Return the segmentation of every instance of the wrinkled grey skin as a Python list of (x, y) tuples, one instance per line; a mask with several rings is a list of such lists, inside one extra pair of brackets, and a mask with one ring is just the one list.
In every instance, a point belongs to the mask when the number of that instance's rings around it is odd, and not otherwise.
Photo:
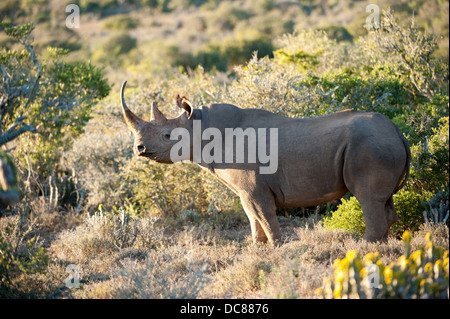
[(171, 147), (178, 141), (169, 140), (171, 130), (178, 127), (187, 128), (192, 135), (193, 119), (201, 119), (202, 130), (208, 127), (215, 127), (219, 129), (239, 127), (270, 128), (278, 128), (278, 170), (273, 174), (259, 174), (259, 163), (241, 164), (234, 163), (210, 164), (200, 163), (240, 197), (243, 207), (249, 219), (254, 242), (277, 242), (281, 237), (280, 225), (276, 216), (276, 207), (302, 207), (317, 206), (340, 198), (348, 192), (354, 194), (361, 205), (366, 227), (364, 238), (369, 241), (376, 241), (386, 238), (390, 226), (397, 221), (398, 217), (393, 204), (393, 194), (402, 187), (408, 176), (411, 156), (408, 142), (398, 128), (386, 116), (376, 113), (368, 113), (348, 110), (315, 118), (293, 119), (280, 116), (264, 110), (256, 109), (243, 109), (227, 104), (211, 104), (195, 110), (185, 98), (177, 98), (178, 106), (185, 111), (176, 119), (166, 119), (153, 102), (150, 122), (140, 119), (129, 110), (124, 101), (123, 94), (126, 81), (122, 87), (121, 97), (123, 113), (128, 126), (135, 136), (134, 150), (136, 154), (163, 163), (172, 163), (169, 156)]

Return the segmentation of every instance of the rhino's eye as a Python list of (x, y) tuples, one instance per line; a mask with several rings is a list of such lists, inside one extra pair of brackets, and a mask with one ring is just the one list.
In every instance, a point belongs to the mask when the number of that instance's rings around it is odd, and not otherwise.
[(164, 133), (163, 136), (165, 139), (170, 139), (170, 135), (172, 134), (169, 133)]

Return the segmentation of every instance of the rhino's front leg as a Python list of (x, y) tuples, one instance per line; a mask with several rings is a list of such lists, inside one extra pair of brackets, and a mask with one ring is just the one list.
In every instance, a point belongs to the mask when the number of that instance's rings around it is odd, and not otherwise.
[(281, 234), (280, 225), (276, 216), (276, 207), (273, 195), (269, 192), (261, 192), (245, 193), (240, 196), (243, 207), (250, 221), (253, 240), (255, 242), (265, 242), (269, 241), (272, 245), (281, 239)]
[(253, 243), (262, 242), (264, 243), (268, 241), (268, 239), (261, 225), (257, 220), (253, 213), (248, 212), (248, 210), (244, 209), (250, 222), (251, 229), (252, 235)]

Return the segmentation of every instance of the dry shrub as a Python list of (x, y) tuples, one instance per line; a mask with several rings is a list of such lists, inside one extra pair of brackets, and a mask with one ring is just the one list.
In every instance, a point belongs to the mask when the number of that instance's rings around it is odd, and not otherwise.
[(309, 264), (301, 261), (297, 258), (291, 259), (287, 258), (274, 267), (274, 268), (270, 274), (260, 273), (261, 293), (261, 298), (275, 298), (279, 299), (304, 298), (312, 298), (314, 290), (321, 285), (323, 277), (327, 275), (329, 271), (328, 267), (323, 264)]
[(185, 270), (180, 270), (175, 260), (168, 259), (158, 255), (148, 257), (147, 261), (141, 262), (131, 259), (123, 260), (120, 266), (113, 270), (111, 274), (112, 278), (106, 282), (97, 284), (87, 290), (86, 297), (95, 298), (103, 297), (106, 298), (131, 298), (146, 299), (177, 298), (196, 298), (198, 294), (208, 279), (204, 276), (205, 267), (189, 264)]

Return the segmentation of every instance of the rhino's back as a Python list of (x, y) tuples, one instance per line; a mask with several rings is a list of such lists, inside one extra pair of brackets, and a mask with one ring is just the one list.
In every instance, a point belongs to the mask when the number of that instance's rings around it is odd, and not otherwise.
[(267, 177), (278, 196), (278, 205), (283, 206), (315, 206), (341, 197), (348, 191), (344, 179), (344, 162), (360, 162), (366, 156), (376, 157), (380, 161), (391, 161), (397, 152), (402, 152), (398, 157), (403, 157), (404, 149), (398, 129), (386, 116), (375, 113), (368, 113), (348, 110), (316, 118), (287, 121), (279, 127), (279, 160), (277, 173), (272, 176)]
[(262, 109), (242, 109), (234, 105), (221, 103), (222, 104), (210, 104), (202, 107), (202, 112), (204, 117), (205, 123), (201, 123), (208, 127), (213, 127), (221, 129), (226, 128), (235, 128), (239, 127), (244, 129), (250, 127), (258, 128), (271, 127), (276, 127), (281, 124), (280, 122), (292, 120), (292, 119), (284, 117)]

